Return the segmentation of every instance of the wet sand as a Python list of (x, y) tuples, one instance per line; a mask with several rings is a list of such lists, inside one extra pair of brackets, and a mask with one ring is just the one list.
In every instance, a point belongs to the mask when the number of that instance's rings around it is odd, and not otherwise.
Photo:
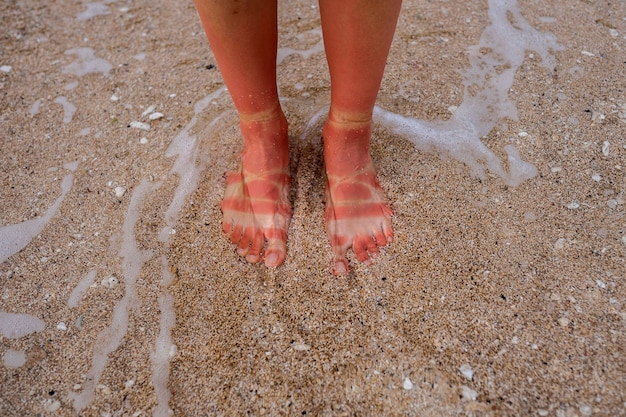
[[(626, 176), (626, 3), (554, 0), (508, 2), (507, 20), (518, 33), (552, 33), (561, 48), (553, 48), (554, 68), (546, 67), (540, 51), (527, 50), (505, 93), (518, 117), (502, 117), (482, 136), (461, 135), (462, 153), (432, 147), (379, 118), (371, 149), (381, 184), (393, 205), (396, 239), (369, 268), (351, 258), (352, 272), (342, 279), (330, 275), (331, 253), (324, 231), (324, 176), (320, 130), (329, 97), (329, 79), (320, 41), (318, 3), (299, 0), (281, 3), (279, 83), (290, 126), (293, 216), (285, 265), (272, 271), (241, 260), (221, 232), (219, 204), (224, 190), (224, 173), (236, 167), (241, 144), (235, 114), (192, 4), (169, 2), (50, 3), (30, 0), (0, 5), (3, 32), (0, 56), (0, 127), (2, 136), (0, 206), (0, 325), (0, 415), (162, 416), (173, 415), (462, 415), (605, 416), (626, 414)], [(464, 83), (474, 56), (487, 56), (498, 48), (480, 44), (494, 7), (485, 1), (451, 2), (405, 1), (379, 97), (379, 108), (441, 130), (482, 86)], [(537, 172), (512, 186), (508, 144)], [(502, 63), (484, 71), (490, 78), (512, 67)], [(491, 170), (485, 155), (502, 167), (502, 173)]]

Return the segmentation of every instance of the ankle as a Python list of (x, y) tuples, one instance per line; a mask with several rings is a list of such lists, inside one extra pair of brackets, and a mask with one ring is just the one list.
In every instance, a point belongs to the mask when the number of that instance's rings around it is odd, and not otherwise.
[(328, 119), (323, 128), (324, 152), (324, 156), (327, 174), (341, 177), (351, 175), (356, 171), (360, 170), (372, 164), (372, 161), (369, 153), (371, 134), (371, 121), (357, 122), (353, 121), (347, 122), (338, 122)]

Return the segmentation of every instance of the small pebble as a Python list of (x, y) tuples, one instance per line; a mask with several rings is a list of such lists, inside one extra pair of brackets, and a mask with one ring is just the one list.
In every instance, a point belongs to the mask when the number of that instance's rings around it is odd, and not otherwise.
[(461, 394), (463, 398), (467, 400), (474, 401), (477, 399), (478, 393), (474, 390), (465, 385), (461, 386)]
[(98, 384), (96, 388), (96, 389), (101, 391), (102, 393), (106, 395), (110, 395), (112, 393), (111, 389), (107, 386), (103, 384)]
[(617, 200), (613, 199), (611, 199), (607, 201), (607, 204), (610, 209), (616, 209), (618, 204)]
[(0, 71), (4, 72), (5, 73), (9, 73), (12, 69), (12, 67), (8, 65), (3, 65), (1, 66), (0, 67)]
[(597, 284), (599, 288), (604, 289), (606, 288), (606, 283), (605, 283), (601, 280), (597, 279), (599, 280), (596, 280), (596, 284)]
[(110, 98), (111, 101), (115, 102), (119, 100), (119, 97), (117, 95), (113, 94)]
[(561, 171), (563, 169), (560, 167), (553, 167), (552, 169), (551, 167), (551, 172), (553, 173), (557, 173)]
[(404, 379), (403, 384), (403, 389), (408, 390), (414, 389), (413, 388), (413, 384), (411, 380), (408, 377)]
[(129, 127), (144, 130), (150, 130), (150, 125), (147, 123), (145, 123), (137, 121), (132, 121), (129, 125)]
[(49, 399), (44, 402), (44, 406), (43, 407), (45, 412), (55, 412), (60, 409), (61, 405), (60, 401), (51, 399)]
[(610, 28), (609, 31), (610, 36), (615, 37), (616, 37), (620, 34), (619, 33), (616, 29)]
[(142, 137), (139, 142), (141, 144), (146, 144), (148, 143), (148, 139), (146, 137)]
[(592, 410), (590, 406), (585, 404), (582, 404), (579, 408), (579, 410), (583, 416), (589, 416), (592, 414)]
[(566, 239), (564, 238), (559, 238), (554, 244), (554, 249), (559, 250), (565, 249), (564, 248), (566, 243)]
[(542, 417), (548, 416), (549, 414), (549, 410), (543, 409), (539, 409), (538, 411), (538, 415)]
[(311, 347), (310, 345), (300, 342), (295, 342), (292, 344), (292, 348), (295, 350), (300, 351), (306, 351), (310, 349)]
[(101, 285), (106, 288), (108, 288), (110, 289), (115, 287), (119, 284), (119, 280), (114, 276), (110, 276), (106, 278), (105, 278), (101, 281)]
[(114, 189), (114, 190), (116, 197), (120, 198), (123, 197), (126, 192), (126, 190), (124, 187), (120, 186), (119, 186)]
[(562, 317), (558, 319), (558, 324), (563, 327), (567, 327), (569, 325), (570, 321), (569, 319), (565, 317)]
[(571, 210), (578, 209), (580, 206), (580, 204), (576, 202), (570, 202), (572, 203), (568, 203), (566, 207)]
[(151, 120), (155, 120), (163, 118), (164, 116), (163, 114), (159, 112), (155, 112), (155, 113), (150, 114), (149, 119)]
[(601, 175), (600, 175), (596, 173), (597, 174), (593, 174), (591, 178), (593, 179), (591, 180), (598, 182), (602, 180), (602, 179)]
[(593, 57), (596, 55), (588, 51), (583, 50), (582, 52), (581, 50), (582, 55), (589, 56), (589, 57)]
[(169, 358), (171, 359), (175, 357), (177, 355), (178, 351), (177, 345), (173, 344), (172, 344), (169, 349), (168, 354)]
[(522, 131), (518, 133), (518, 136), (521, 137), (527, 137), (528, 135), (528, 133), (524, 131)]
[(67, 330), (67, 326), (66, 323), (62, 322), (59, 322), (56, 327), (58, 330), (65, 331)]
[(474, 372), (473, 368), (469, 364), (465, 363), (467, 364), (462, 364), (459, 369), (462, 374), (470, 381), (472, 380)]
[(602, 147), (602, 152), (604, 156), (609, 156), (610, 150), (610, 142), (606, 141), (604, 141)]
[(145, 116), (153, 112), (156, 108), (156, 106), (154, 105), (150, 105), (142, 114), (142, 116)]
[(130, 389), (131, 388), (135, 385), (135, 381), (133, 380), (128, 380), (127, 382), (126, 380), (125, 387), (126, 389)]

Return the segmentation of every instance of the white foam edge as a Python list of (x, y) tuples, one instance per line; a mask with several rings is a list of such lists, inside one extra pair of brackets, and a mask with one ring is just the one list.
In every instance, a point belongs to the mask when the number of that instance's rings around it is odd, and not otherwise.
[(47, 211), (44, 216), (18, 223), (0, 227), (0, 264), (24, 248), (38, 235), (39, 235), (55, 214), (67, 194), (71, 188), (73, 181), (73, 174), (66, 174), (61, 183), (61, 194)]
[(139, 301), (137, 297), (136, 281), (140, 274), (144, 264), (152, 258), (152, 251), (139, 250), (134, 234), (134, 228), (139, 219), (140, 212), (145, 196), (159, 187), (161, 183), (152, 183), (145, 179), (133, 190), (128, 209), (122, 228), (122, 242), (119, 254), (122, 259), (122, 274), (124, 278), (124, 297), (114, 305), (111, 323), (97, 335), (93, 350), (92, 363), (81, 393), (71, 391), (68, 395), (76, 412), (79, 413), (87, 407), (93, 399), (95, 388), (99, 383), (107, 363), (108, 355), (118, 349), (127, 332), (130, 312), (139, 308)]

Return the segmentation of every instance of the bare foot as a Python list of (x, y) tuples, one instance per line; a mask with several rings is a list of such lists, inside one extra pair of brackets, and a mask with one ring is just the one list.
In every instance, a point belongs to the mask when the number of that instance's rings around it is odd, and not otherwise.
[(241, 120), (241, 130), (245, 141), (241, 170), (228, 173), (225, 193), (221, 208), (223, 215), (222, 228), (232, 243), (237, 244), (237, 253), (252, 264), (264, 260), (266, 266), (275, 267), (282, 264), (286, 255), (287, 232), (291, 216), (289, 198), (290, 178), (288, 170), (288, 145), (287, 122), (281, 112), (280, 117), (268, 120), (250, 122)]
[(359, 127), (328, 121), (324, 128), (325, 159), (328, 182), (326, 194), (327, 204), (325, 215), (327, 232), (334, 255), (332, 273), (336, 275), (346, 274), (349, 270), (346, 254), (348, 249), (352, 248), (358, 260), (367, 265), (379, 254), (380, 248), (393, 240), (393, 231), (391, 221), (392, 211), (377, 180), (374, 166), (369, 155), (369, 142), (371, 134), (371, 124), (367, 123)]

